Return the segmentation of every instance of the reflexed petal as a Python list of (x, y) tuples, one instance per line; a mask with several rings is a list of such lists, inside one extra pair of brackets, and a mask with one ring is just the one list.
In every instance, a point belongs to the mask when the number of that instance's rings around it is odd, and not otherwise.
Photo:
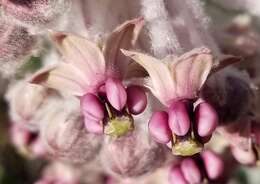
[(57, 46), (60, 51), (66, 62), (71, 64), (75, 66), (79, 71), (82, 75), (86, 75), (88, 81), (91, 81), (91, 79), (95, 79), (96, 74), (104, 74), (105, 72), (105, 62), (104, 57), (101, 51), (97, 46), (95, 43), (93, 43), (85, 38), (71, 34), (61, 33), (63, 32), (58, 32), (56, 33), (52, 33), (51, 36), (53, 40)]
[(53, 33), (52, 36), (53, 39), (60, 51), (62, 55), (66, 62), (61, 62), (55, 67), (44, 69), (36, 74), (32, 77), (31, 82), (36, 83), (68, 93), (74, 95), (81, 96), (88, 92), (92, 92), (104, 80), (105, 76), (105, 63), (103, 55), (100, 49), (93, 43), (84, 38), (76, 36), (71, 34), (59, 33)]
[(175, 84), (172, 78), (168, 63), (165, 63), (160, 61), (155, 58), (141, 53), (123, 50), (122, 51), (126, 56), (130, 57), (146, 69), (146, 70), (149, 74), (151, 79), (151, 85), (153, 86), (149, 86), (154, 94), (162, 103), (166, 105), (171, 99), (172, 96), (174, 96), (175, 90)]
[(114, 70), (114, 68), (118, 68), (120, 73), (121, 78), (122, 77), (126, 74), (127, 66), (129, 63), (129, 59), (122, 54), (120, 50), (121, 49), (128, 49), (132, 47), (136, 42), (144, 23), (144, 19), (141, 17), (142, 18), (138, 18), (128, 21), (127, 21), (118, 27), (110, 34), (105, 43), (103, 50), (107, 68), (111, 70)]
[(46, 87), (50, 88), (55, 89), (61, 92), (65, 92), (74, 95), (81, 96), (85, 94), (89, 88), (90, 87), (86, 82), (86, 80), (82, 80), (82, 77), (77, 74), (79, 74), (73, 66), (69, 64), (65, 63), (60, 63), (59, 65), (55, 67), (51, 67), (41, 70), (34, 75), (33, 75), (29, 81), (32, 83), (39, 84)]
[(165, 105), (170, 106), (170, 101), (177, 98), (181, 99), (185, 98), (188, 99), (196, 97), (198, 92), (206, 80), (210, 72), (213, 65), (213, 57), (209, 49), (205, 48), (197, 48), (177, 58), (173, 56), (169, 56), (161, 61), (157, 59), (147, 55), (141, 53), (123, 50), (122, 51), (126, 56), (130, 57), (146, 69), (150, 76), (151, 80), (151, 85), (150, 87), (155, 96)]
[(182, 98), (194, 98), (206, 80), (210, 72), (213, 65), (213, 57), (210, 50), (206, 48), (196, 48), (198, 49), (194, 49), (191, 51), (186, 53), (175, 60), (171, 62), (171, 73), (174, 80), (176, 84), (176, 88), (177, 88), (175, 92), (177, 97)]

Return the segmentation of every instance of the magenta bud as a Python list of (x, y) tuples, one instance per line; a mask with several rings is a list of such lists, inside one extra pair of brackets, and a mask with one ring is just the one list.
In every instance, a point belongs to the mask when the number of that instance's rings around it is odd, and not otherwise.
[(190, 120), (187, 107), (185, 103), (186, 102), (178, 101), (176, 102), (174, 102), (169, 108), (169, 112), (168, 110), (169, 116), (169, 125), (171, 129), (175, 134), (179, 136), (183, 136), (187, 134), (190, 128)]
[(151, 135), (157, 142), (165, 144), (169, 142), (171, 140), (172, 136), (172, 134), (168, 124), (168, 115), (166, 112), (162, 111), (158, 112), (155, 112), (152, 116), (150, 120), (148, 125), (149, 127), (149, 131)]
[(98, 121), (85, 117), (84, 120), (85, 127), (86, 129), (89, 133), (102, 134), (103, 132), (103, 126), (101, 121)]
[(188, 184), (188, 183), (184, 177), (184, 176), (180, 168), (176, 166), (173, 166), (170, 171), (169, 178), (169, 183), (172, 184)]
[(93, 94), (89, 93), (85, 95), (81, 98), (81, 112), (83, 113), (84, 117), (90, 120), (95, 121), (102, 121), (102, 120), (104, 117), (104, 107), (97, 96)]
[(127, 94), (125, 89), (121, 81), (115, 79), (109, 78), (106, 82), (105, 86), (107, 98), (111, 105), (117, 110), (121, 111), (126, 104), (127, 98)]
[(188, 159), (184, 159), (181, 164), (181, 169), (186, 180), (190, 183), (195, 184), (199, 184), (201, 181), (202, 176), (201, 175), (200, 171), (195, 162), (190, 158), (186, 158)]
[(201, 153), (201, 156), (204, 162), (204, 166), (206, 170), (207, 174), (210, 179), (214, 180), (220, 177), (220, 176), (223, 172), (224, 168), (224, 164), (221, 158), (215, 153), (211, 151), (207, 150), (206, 150)]
[(141, 113), (145, 110), (147, 103), (147, 99), (146, 95), (144, 91), (141, 87), (135, 86), (131, 86), (126, 89), (127, 93), (127, 105), (130, 112), (132, 114), (136, 115)]
[(203, 102), (197, 106), (195, 110), (196, 118), (196, 123), (198, 134), (199, 136), (204, 137), (208, 136), (212, 134), (216, 128), (218, 123), (218, 117), (217, 113), (214, 109), (209, 103)]

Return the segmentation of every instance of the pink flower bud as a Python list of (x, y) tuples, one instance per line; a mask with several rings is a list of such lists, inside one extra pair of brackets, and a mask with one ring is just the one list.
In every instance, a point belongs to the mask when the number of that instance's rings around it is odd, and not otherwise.
[(79, 111), (80, 109), (79, 100), (75, 98), (70, 99), (61, 99), (54, 103), (51, 109), (46, 113), (46, 117), (43, 121), (44, 123), (41, 127), (41, 135), (48, 149), (48, 152), (55, 158), (66, 162), (79, 163), (85, 163), (91, 160), (96, 157), (100, 149), (101, 145), (102, 137), (94, 134), (88, 133), (84, 127), (84, 121)]
[(217, 126), (218, 121), (218, 117), (216, 112), (213, 107), (209, 104), (205, 102), (203, 102), (197, 106), (195, 110), (196, 116), (196, 123), (197, 129), (199, 136), (204, 137), (211, 135), (216, 128)]
[(106, 82), (105, 86), (107, 98), (111, 105), (116, 109), (120, 111), (126, 104), (127, 98), (127, 94), (125, 89), (121, 81), (115, 79), (109, 78)]
[(1, 3), (4, 14), (8, 17), (11, 17), (20, 22), (30, 25), (45, 25), (53, 21), (59, 17), (61, 15), (69, 8), (69, 4), (70, 4), (68, 0), (61, 0), (57, 1), (47, 0), (27, 0), (23, 1), (19, 0), (2, 0)]
[(125, 136), (115, 139), (108, 137), (103, 145), (103, 148), (101, 152), (101, 162), (107, 172), (113, 176), (128, 177), (134, 177), (139, 176), (152, 171), (160, 166), (163, 162), (165, 158), (164, 149), (160, 146), (151, 140), (149, 138), (143, 131), (136, 129), (135, 131)]
[(181, 169), (185, 178), (189, 183), (194, 184), (199, 184), (201, 180), (202, 177), (200, 171), (195, 162), (190, 158), (186, 158), (188, 159), (184, 159), (181, 164)]
[(86, 116), (89, 120), (90, 119), (97, 121), (102, 121), (102, 120), (104, 117), (104, 107), (98, 98), (98, 97), (93, 94), (89, 93), (85, 95), (81, 98), (81, 110), (85, 118)]
[(135, 86), (131, 86), (126, 89), (127, 93), (127, 105), (130, 112), (131, 113), (135, 115), (142, 113), (145, 109), (147, 104), (147, 98), (145, 93), (141, 87)]
[(166, 112), (162, 111), (160, 112), (155, 112), (152, 116), (149, 122), (149, 131), (151, 135), (157, 142), (165, 144), (169, 142), (171, 140), (172, 136), (172, 134), (168, 124), (168, 115)]
[(215, 153), (211, 151), (207, 150), (206, 150), (201, 153), (201, 157), (203, 158), (204, 164), (205, 170), (206, 168), (207, 175), (210, 179), (214, 180), (220, 177), (224, 170), (224, 164), (220, 157)]
[(189, 130), (191, 125), (190, 118), (188, 113), (189, 113), (187, 108), (188, 108), (186, 103), (181, 101), (177, 101), (172, 104), (169, 109), (169, 125), (171, 129), (176, 135), (183, 136), (188, 133)]
[(169, 183), (172, 184), (188, 184), (188, 183), (184, 177), (184, 176), (181, 170), (178, 166), (173, 166), (170, 171), (169, 178)]
[(37, 86), (26, 82), (25, 81), (21, 81), (9, 86), (9, 88), (6, 95), (6, 98), (9, 103), (10, 111), (10, 117), (12, 121), (24, 124), (31, 127), (35, 129), (38, 129), (40, 125), (39, 118), (40, 118), (39, 114), (41, 114), (41, 111), (46, 104), (47, 104), (48, 98), (55, 94), (51, 93), (45, 88), (41, 86)]

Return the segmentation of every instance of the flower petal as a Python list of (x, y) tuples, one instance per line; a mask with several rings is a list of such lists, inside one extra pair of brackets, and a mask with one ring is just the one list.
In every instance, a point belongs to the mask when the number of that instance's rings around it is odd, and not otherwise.
[(70, 94), (78, 96), (81, 96), (85, 94), (89, 86), (84, 79), (83, 81), (82, 78), (77, 76), (79, 73), (69, 64), (65, 63), (61, 63), (57, 66), (53, 66), (46, 68), (43, 69), (38, 72), (29, 79), (29, 82), (36, 84), (39, 84), (43, 86), (57, 90), (60, 92), (64, 92)]
[(155, 96), (165, 105), (169, 106), (172, 100), (179, 99), (191, 99), (196, 97), (198, 92), (204, 83), (208, 76), (211, 70), (213, 63), (213, 57), (209, 49), (205, 48), (197, 48), (177, 58), (173, 56), (169, 56), (164, 59), (160, 61), (150, 56), (136, 52), (129, 51), (123, 50), (122, 51), (126, 56), (130, 57), (146, 69), (150, 76), (152, 83), (151, 89)]
[(105, 74), (105, 62), (104, 57), (100, 49), (95, 43), (93, 43), (85, 38), (71, 34), (67, 34), (62, 32), (53, 32), (55, 33), (51, 33), (52, 40), (53, 40), (64, 58), (65, 62), (72, 65), (78, 69), (79, 74), (80, 74), (86, 78), (84, 79), (90, 82), (91, 81), (96, 80), (97, 75), (100, 75)]
[(168, 63), (165, 63), (160, 61), (153, 57), (140, 53), (136, 52), (128, 51), (122, 49), (123, 54), (131, 58), (144, 67), (149, 74), (149, 75), (151, 79), (151, 86), (148, 86), (156, 97), (164, 104), (167, 105), (171, 99), (175, 91), (175, 84), (172, 78), (172, 77)]
[(126, 58), (120, 51), (121, 48), (128, 49), (132, 47), (136, 42), (139, 34), (142, 28), (144, 23), (144, 19), (141, 17), (142, 18), (138, 18), (131, 20), (125, 22), (114, 30), (107, 39), (104, 46), (103, 51), (106, 62), (107, 68), (115, 72), (114, 69), (115, 67), (119, 69), (119, 75), (122, 77), (126, 74), (127, 66), (129, 63), (129, 59)]
[(191, 51), (184, 54), (178, 58), (171, 62), (171, 72), (173, 77), (176, 84), (176, 97), (181, 98), (192, 98), (196, 97), (198, 92), (205, 82), (210, 72), (213, 65), (213, 57), (210, 50), (202, 47), (203, 48), (198, 48), (191, 50)]

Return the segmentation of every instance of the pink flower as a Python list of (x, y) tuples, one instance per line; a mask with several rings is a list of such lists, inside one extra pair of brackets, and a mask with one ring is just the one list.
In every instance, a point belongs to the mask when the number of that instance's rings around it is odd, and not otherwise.
[[(204, 101), (198, 101), (199, 93), (208, 76), (213, 68), (213, 56), (208, 48), (197, 48), (178, 57), (171, 55), (161, 60), (155, 58), (141, 53), (123, 50), (121, 51), (127, 56), (128, 56), (145, 68), (149, 75), (149, 78), (146, 85), (162, 104), (166, 106), (169, 112), (155, 112), (151, 118), (149, 125), (149, 129), (151, 134), (158, 142), (166, 144), (171, 141), (173, 145), (172, 149), (174, 154), (179, 155), (192, 155), (201, 151), (203, 140), (208, 140), (217, 125), (218, 121), (217, 114), (212, 106), (208, 103)], [(196, 139), (200, 139), (202, 141), (197, 141)]]
[(139, 18), (133, 20), (127, 21), (117, 28), (106, 38), (104, 43), (97, 44), (85, 38), (70, 34), (62, 33), (52, 33), (52, 38), (59, 49), (64, 59), (56, 66), (41, 71), (34, 76), (31, 81), (48, 87), (56, 89), (62, 93), (66, 93), (72, 95), (79, 96), (81, 100), (81, 109), (84, 116), (86, 129), (90, 132), (97, 133), (104, 133), (114, 136), (120, 136), (125, 134), (129, 131), (133, 130), (133, 119), (131, 114), (139, 114), (146, 108), (146, 96), (142, 88), (135, 86), (131, 86), (125, 87), (122, 81), (126, 79), (128, 69), (131, 69), (131, 64), (127, 58), (120, 52), (119, 48), (130, 48), (136, 41), (139, 33), (143, 25), (143, 19)]

